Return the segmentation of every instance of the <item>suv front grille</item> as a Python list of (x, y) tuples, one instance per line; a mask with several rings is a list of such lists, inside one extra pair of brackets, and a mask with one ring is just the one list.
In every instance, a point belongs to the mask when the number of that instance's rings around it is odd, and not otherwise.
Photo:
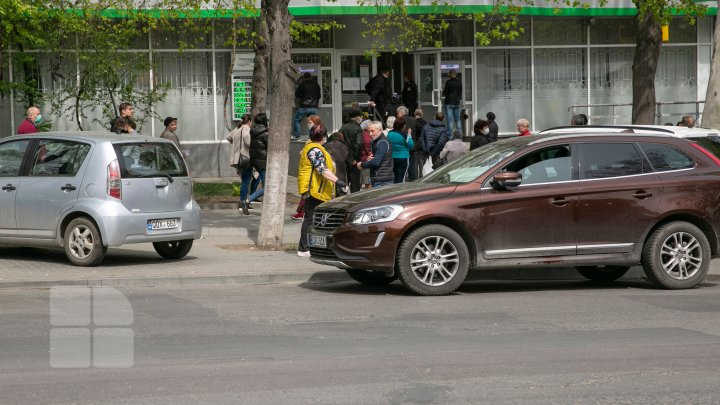
[(338, 258), (332, 250), (328, 248), (324, 248), (310, 247), (309, 249), (312, 257), (318, 258), (327, 259), (337, 260)]
[(345, 210), (325, 209), (320, 209), (316, 208), (314, 212), (313, 221), (313, 227), (318, 230), (328, 231), (332, 231), (343, 223), (345, 216)]

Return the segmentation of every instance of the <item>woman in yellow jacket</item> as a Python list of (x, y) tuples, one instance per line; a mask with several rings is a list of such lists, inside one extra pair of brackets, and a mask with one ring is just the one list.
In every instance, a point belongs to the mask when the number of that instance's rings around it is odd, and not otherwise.
[(302, 150), (299, 162), (298, 175), (298, 192), (305, 200), (305, 214), (301, 229), (301, 235), (297, 255), (301, 257), (310, 257), (307, 241), (307, 235), (313, 220), (314, 208), (320, 204), (333, 198), (335, 194), (336, 188), (343, 193), (347, 193), (347, 185), (335, 175), (335, 166), (330, 155), (322, 145), (327, 141), (327, 131), (322, 123), (314, 126), (310, 132), (309, 139)]

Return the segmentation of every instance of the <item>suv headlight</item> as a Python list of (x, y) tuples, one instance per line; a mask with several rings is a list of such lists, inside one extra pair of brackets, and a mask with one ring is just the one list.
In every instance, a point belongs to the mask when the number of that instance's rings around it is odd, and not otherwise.
[(360, 210), (351, 215), (349, 221), (352, 224), (368, 224), (392, 221), (392, 220), (396, 219), (403, 210), (403, 207), (399, 205), (387, 205), (385, 206), (374, 207)]

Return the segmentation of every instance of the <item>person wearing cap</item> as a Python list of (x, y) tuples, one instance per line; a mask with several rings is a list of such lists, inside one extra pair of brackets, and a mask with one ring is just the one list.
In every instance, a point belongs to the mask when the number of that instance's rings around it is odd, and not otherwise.
[(362, 111), (356, 110), (351, 110), (348, 115), (348, 121), (337, 131), (343, 134), (344, 141), (347, 145), (350, 152), (350, 158), (352, 166), (348, 174), (349, 185), (351, 192), (356, 192), (360, 190), (360, 170), (355, 166), (361, 159), (360, 153), (362, 148), (363, 142), (362, 135), (363, 131), (360, 125), (363, 119), (363, 115)]
[(305, 118), (311, 115), (317, 115), (318, 111), (317, 110), (321, 96), (321, 89), (318, 83), (308, 71), (302, 77), (300, 82), (296, 90), (295, 95), (298, 105), (294, 115), (293, 124), (294, 133), (292, 136), (291, 140), (296, 141), (301, 139), (301, 129), (300, 122)]
[(177, 129), (177, 117), (168, 117), (164, 119), (165, 130), (161, 133), (160, 137), (166, 139), (170, 140), (175, 143), (179, 150), (180, 144), (178, 136), (175, 133)]

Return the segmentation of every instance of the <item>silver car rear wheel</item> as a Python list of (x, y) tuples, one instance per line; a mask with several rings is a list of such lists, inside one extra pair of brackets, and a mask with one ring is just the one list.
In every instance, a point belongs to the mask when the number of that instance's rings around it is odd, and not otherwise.
[(87, 218), (80, 217), (72, 220), (68, 225), (65, 231), (64, 238), (64, 248), (67, 258), (74, 264), (80, 266), (93, 266), (99, 264), (105, 257), (108, 248), (102, 244), (102, 240), (98, 229), (94, 222)]

